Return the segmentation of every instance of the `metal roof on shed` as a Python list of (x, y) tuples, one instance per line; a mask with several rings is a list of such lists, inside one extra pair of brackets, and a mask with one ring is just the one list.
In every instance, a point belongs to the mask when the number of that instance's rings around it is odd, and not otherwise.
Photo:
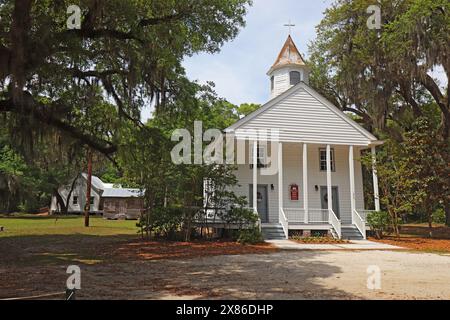
[(132, 197), (142, 197), (144, 193), (145, 192), (139, 189), (123, 188), (105, 188), (103, 193), (102, 196), (103, 198), (108, 197), (125, 197), (123, 198)]

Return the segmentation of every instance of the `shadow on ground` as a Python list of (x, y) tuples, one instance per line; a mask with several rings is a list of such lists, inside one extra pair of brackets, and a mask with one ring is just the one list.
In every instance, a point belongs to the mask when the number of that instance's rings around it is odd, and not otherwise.
[[(326, 288), (320, 284), (320, 279), (334, 277), (341, 272), (340, 268), (316, 259), (327, 252), (297, 252), (277, 251), (269, 247), (250, 247), (227, 243), (214, 247), (204, 243), (189, 245), (185, 243), (142, 242), (135, 235), (99, 236), (76, 235), (43, 235), (0, 238), (0, 284), (0, 298), (19, 297), (63, 291), (67, 280), (66, 267), (74, 263), (81, 267), (82, 275), (82, 289), (78, 295), (78, 299), (163, 299), (180, 297), (194, 299), (208, 298), (213, 299), (306, 299), (333, 298), (344, 299), (357, 298), (341, 290)], [(197, 253), (188, 255), (189, 248)]]

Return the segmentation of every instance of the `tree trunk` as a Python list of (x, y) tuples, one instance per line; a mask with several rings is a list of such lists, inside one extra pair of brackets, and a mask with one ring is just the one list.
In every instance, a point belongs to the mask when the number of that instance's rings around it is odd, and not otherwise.
[(445, 222), (446, 226), (449, 226), (450, 228), (450, 203), (447, 203), (444, 205), (444, 209), (446, 218)]
[(88, 168), (87, 181), (86, 202), (84, 210), (84, 223), (85, 227), (89, 227), (89, 220), (91, 201), (91, 195), (92, 175), (92, 152), (89, 148), (88, 153)]
[(191, 213), (191, 209), (189, 208), (188, 207), (186, 215), (185, 232), (185, 240), (186, 242), (190, 242), (191, 234), (191, 224), (192, 220)]
[(67, 209), (68, 209), (64, 200), (60, 194), (59, 193), (57, 189), (55, 189), (54, 192), (55, 198), (56, 196), (57, 204), (58, 204), (60, 208), (61, 214), (67, 214)]
[(429, 237), (431, 238), (433, 237), (432, 220), (432, 210), (428, 209), (427, 210), (428, 223), (429, 229)]
[(71, 189), (69, 191), (66, 201), (64, 209), (64, 213), (62, 214), (68, 214), (68, 210), (70, 202), (71, 197), (74, 189), (75, 187), (76, 182), (78, 179), (78, 174), (75, 179), (73, 181), (71, 185)]

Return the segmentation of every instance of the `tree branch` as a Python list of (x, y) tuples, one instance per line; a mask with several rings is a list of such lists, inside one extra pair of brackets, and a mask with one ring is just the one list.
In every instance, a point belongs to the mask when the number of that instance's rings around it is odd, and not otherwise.
[(37, 120), (60, 130), (75, 139), (107, 156), (117, 151), (117, 146), (113, 145), (111, 142), (99, 139), (83, 132), (73, 126), (54, 116), (51, 111), (52, 108), (38, 103), (27, 93), (24, 93), (25, 98), (23, 103), (19, 106), (14, 103), (12, 99), (6, 100), (0, 100), (0, 112), (12, 112), (17, 114), (21, 114), (25, 113), (30, 114)]

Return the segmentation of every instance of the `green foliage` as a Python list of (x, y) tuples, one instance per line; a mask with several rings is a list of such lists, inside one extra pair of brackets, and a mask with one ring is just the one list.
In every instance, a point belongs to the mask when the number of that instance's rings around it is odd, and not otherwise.
[(246, 116), (253, 112), (254, 111), (260, 108), (261, 105), (252, 103), (243, 103), (237, 108), (237, 112), (239, 115)]
[(153, 234), (158, 237), (158, 236), (162, 236), (167, 239), (170, 239), (174, 240), (178, 232), (182, 231), (181, 230), (183, 219), (183, 211), (181, 208), (165, 207), (157, 207), (159, 208), (154, 208), (151, 212), (144, 214), (140, 219), (137, 225), (141, 230), (146, 232), (149, 234)]
[(252, 209), (247, 208), (240, 206), (235, 207), (233, 206), (230, 210), (229, 209), (223, 217), (222, 217), (227, 223), (231, 223), (236, 224), (242, 227), (250, 225), (254, 225), (258, 222), (258, 217)]
[(417, 207), (422, 209), (425, 213), (430, 226), (431, 227), (433, 211), (438, 207), (442, 207), (447, 200), (450, 199), (450, 167), (448, 166), (450, 150), (447, 142), (442, 140), (436, 129), (433, 126), (426, 118), (419, 118), (414, 122), (412, 131), (405, 134), (404, 151), (404, 155), (403, 159), (405, 179), (409, 182), (408, 194), (411, 202)]
[(438, 208), (433, 212), (432, 217), (433, 223), (440, 224), (444, 224), (446, 221), (446, 217), (445, 212), (443, 208)]
[[(120, 183), (126, 186), (146, 186), (149, 207), (162, 205), (163, 199), (169, 197), (165, 192), (173, 183), (179, 186), (173, 196), (178, 197), (187, 184), (177, 183), (174, 172), (180, 174), (182, 169), (167, 164), (172, 126), (145, 126), (140, 122), (141, 110), (152, 102), (156, 115), (165, 115), (170, 123), (169, 110), (179, 114), (173, 125), (180, 127), (184, 119), (194, 120), (201, 111), (197, 106), (201, 103), (206, 119), (209, 115), (215, 127), (223, 128), (236, 117), (235, 110), (223, 101), (217, 101), (218, 108), (207, 102), (207, 91), (203, 97), (195, 96), (200, 90), (186, 78), (181, 63), (185, 57), (202, 51), (217, 52), (224, 43), (234, 38), (243, 24), (249, 0), (153, 1), (19, 1), (7, 0), (0, 8), (0, 92), (1, 112), (4, 116), (0, 120), (1, 136), (6, 135), (8, 145), (18, 146), (14, 150), (34, 172), (32, 177), (39, 176), (40, 185), (32, 190), (46, 190), (46, 204), (56, 188), (70, 180), (85, 167), (85, 162), (79, 160), (86, 155), (86, 146), (96, 151), (97, 168), (106, 181)], [(81, 29), (68, 30), (66, 25), (68, 5), (80, 5), (82, 13)], [(16, 173), (8, 176), (8, 184), (0, 177), (0, 190), (5, 185), (14, 186), (16, 181), (23, 181), (29, 174), (23, 174), (16, 168)], [(105, 158), (112, 161), (119, 168), (103, 170)], [(201, 185), (201, 175), (194, 188), (196, 201)], [(11, 208), (25, 202), (19, 197), (12, 200)], [(3, 166), (10, 166), (9, 161), (5, 157)], [(193, 175), (187, 175), (186, 180), (192, 179)]]
[(388, 228), (391, 223), (390, 220), (390, 216), (387, 212), (383, 211), (375, 211), (377, 212), (372, 212), (367, 215), (367, 222), (378, 239), (381, 239), (383, 236), (383, 232), (385, 232)]
[[(420, 212), (431, 225), (433, 211), (439, 208), (443, 208), (450, 196), (449, 167), (449, 145), (443, 139), (430, 120), (424, 117), (418, 117), (411, 125), (411, 129), (402, 135), (402, 144), (393, 139), (386, 139), (384, 145), (377, 148), (377, 171), (379, 180), (381, 203), (390, 215), (393, 230), (398, 234), (398, 219)], [(362, 161), (366, 167), (371, 167), (371, 154), (363, 157)]]
[(239, 235), (237, 241), (242, 244), (255, 244), (260, 243), (264, 241), (263, 238), (262, 234), (258, 228), (252, 228), (248, 229), (243, 229), (239, 231)]
[[(448, 56), (450, 25), (449, 19), (450, 2), (446, 0), (403, 0), (399, 1), (381, 0), (376, 3), (370, 0), (338, 1), (325, 11), (323, 19), (317, 28), (317, 38), (310, 48), (312, 70), (310, 83), (318, 90), (343, 110), (356, 114), (368, 129), (375, 129), (388, 132), (392, 138), (401, 138), (402, 131), (385, 128), (389, 121), (395, 122), (398, 127), (409, 129), (407, 126), (414, 118), (425, 115), (424, 106), (432, 104), (438, 107), (440, 133), (445, 138), (449, 138), (450, 122), (450, 111), (448, 107), (449, 92), (447, 87), (443, 88), (437, 77), (429, 76), (439, 65), (449, 79)], [(365, 11), (369, 6), (375, 4), (381, 8), (381, 30), (369, 29), (366, 22), (370, 15)]]

